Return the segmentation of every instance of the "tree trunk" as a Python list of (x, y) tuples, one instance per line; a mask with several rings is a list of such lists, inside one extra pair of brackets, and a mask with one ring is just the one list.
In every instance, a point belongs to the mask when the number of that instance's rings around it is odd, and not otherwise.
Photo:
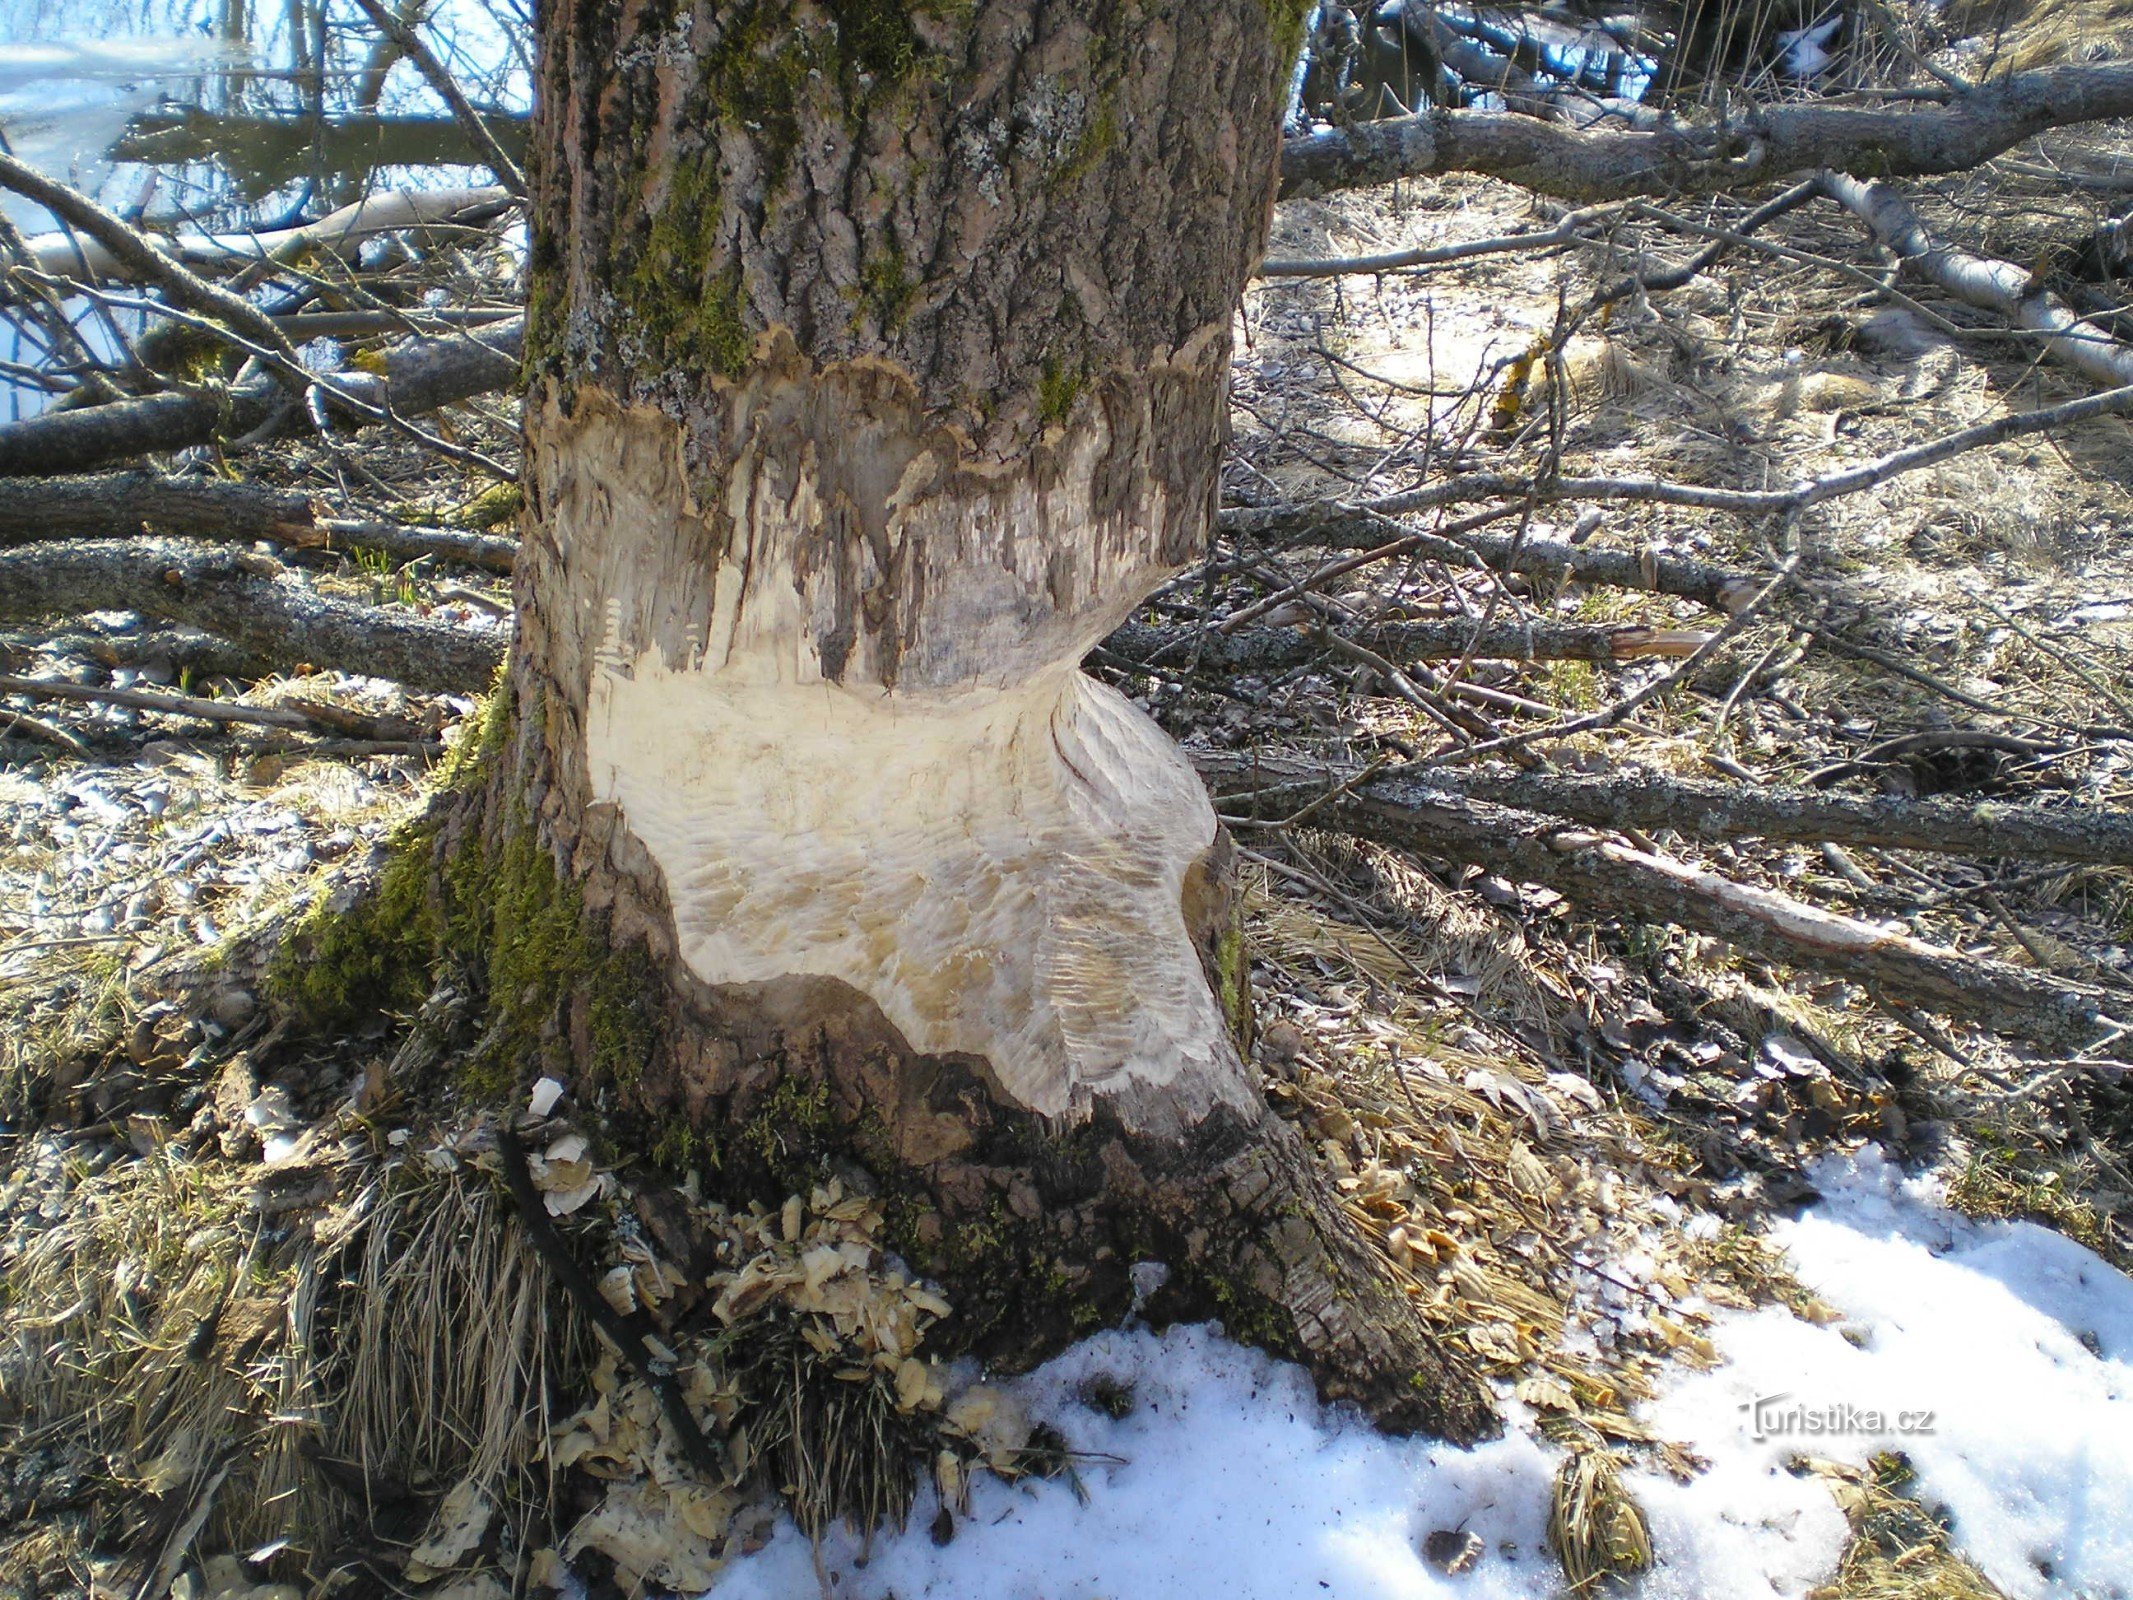
[[(1300, 1136), (1269, 1112), (1233, 1031), (1248, 991), (1227, 903), (1226, 842), (1194, 772), (1147, 718), (1076, 665), (1152, 589), (1202, 552), (1216, 502), (1233, 308), (1263, 239), (1275, 182), (1280, 101), (1302, 14), (1292, 0), (1057, 5), (557, 0), (543, 11), (526, 413), (528, 507), (504, 740), (440, 842), (447, 860), (479, 859), (494, 1050), (519, 1040), (518, 1074), (568, 1058), (582, 1100), (602, 1094), (638, 1150), (702, 1168), (718, 1187), (771, 1198), (830, 1171), (865, 1173), (908, 1260), (946, 1285), (972, 1348), (1023, 1362), (1130, 1312), (1166, 1264), (1150, 1315), (1223, 1315), (1235, 1331), (1310, 1362), (1328, 1395), (1353, 1397), (1385, 1422), (1471, 1438), (1492, 1421), (1479, 1385), (1444, 1358), (1346, 1219)], [(527, 928), (561, 914), (595, 958), (553, 988)]]

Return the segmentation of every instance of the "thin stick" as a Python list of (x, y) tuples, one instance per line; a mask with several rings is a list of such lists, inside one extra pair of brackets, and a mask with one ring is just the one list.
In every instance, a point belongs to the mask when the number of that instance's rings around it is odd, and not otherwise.
[(451, 73), (430, 49), (416, 28), (374, 0), (355, 0), (374, 25), (404, 53), (446, 105), (504, 187), (521, 199), (528, 193), (525, 175), (460, 89)]

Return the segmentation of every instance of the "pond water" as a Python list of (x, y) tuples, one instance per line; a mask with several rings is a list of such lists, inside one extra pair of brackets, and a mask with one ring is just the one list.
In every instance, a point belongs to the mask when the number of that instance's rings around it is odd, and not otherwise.
[[(298, 209), (345, 202), (377, 187), (480, 181), (466, 166), (465, 141), (415, 67), (379, 46), (377, 31), (349, 0), (0, 0), (0, 128), (14, 153), (49, 173), (76, 182), (121, 213), (224, 227), (282, 220)], [(477, 106), (522, 115), (529, 103), (531, 15), (518, 0), (438, 0), (424, 12), (424, 34)], [(11, 202), (8, 214), (32, 231), (51, 225), (33, 206)]]
[[(86, 192), (120, 215), (154, 225), (226, 231), (286, 224), (381, 191), (488, 182), (464, 135), (415, 67), (388, 47), (353, 0), (0, 0), (0, 135), (17, 158)], [(420, 14), (424, 37), (477, 107), (509, 116), (499, 129), (512, 144), (530, 100), (530, 0), (389, 0), (404, 18)], [(0, 419), (31, 414), (51, 402), (22, 369), (37, 367), (47, 352), (11, 320), (0, 327)], [(105, 359), (145, 326), (140, 313), (100, 311), (75, 298), (64, 309), (90, 348)], [(54, 219), (33, 203), (4, 192), (0, 212), (24, 236), (53, 231)]]

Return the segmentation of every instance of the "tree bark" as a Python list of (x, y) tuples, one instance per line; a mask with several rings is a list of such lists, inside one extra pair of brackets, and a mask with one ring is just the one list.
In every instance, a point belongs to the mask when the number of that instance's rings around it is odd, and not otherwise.
[[(1170, 1269), (1150, 1316), (1223, 1315), (1236, 1331), (1310, 1363), (1327, 1395), (1355, 1399), (1383, 1422), (1469, 1439), (1494, 1423), (1482, 1388), (1436, 1348), (1413, 1307), (1352, 1228), (1298, 1133), (1271, 1114), (1232, 1030), (1247, 992), (1227, 901), (1227, 843), (1192, 769), (1144, 715), (1077, 671), (1082, 655), (1203, 550), (1216, 504), (1232, 314), (1268, 225), (1296, 6), (1263, 4), (878, 7), (779, 0), (673, 8), (560, 0), (545, 10), (534, 138), (525, 533), (515, 579), (520, 621), (507, 678), (511, 728), (487, 780), (440, 829), (441, 854), (530, 838), (607, 957), (549, 994), (490, 993), (491, 1006), (536, 1008), (552, 1065), (607, 1093), (621, 1123), (703, 1141), (722, 1186), (764, 1198), (855, 1165), (883, 1195), (900, 1251), (946, 1287), (971, 1348), (1024, 1362), (1137, 1305), (1136, 1262)], [(625, 1056), (596, 1037), (614, 959), (636, 974)]]
[(2056, 67), (1986, 82), (1942, 106), (1844, 106), (1815, 100), (1750, 107), (1723, 120), (1681, 118), (1658, 128), (1627, 131), (1585, 130), (1512, 112), (1438, 111), (1292, 139), (1282, 155), (1282, 197), (1289, 198), (1462, 171), (1505, 179), (1532, 191), (1578, 202), (1745, 189), (1803, 172), (1830, 167), (1866, 177), (1895, 177), (1967, 171), (2047, 129), (2133, 116), (2133, 67), (2117, 64)]
[(242, 646), (252, 660), (284, 670), (323, 663), (398, 681), (414, 688), (469, 693), (492, 679), (502, 644), (497, 637), (393, 608), (364, 606), (315, 594), (291, 581), (278, 563), (246, 551), (167, 540), (86, 540), (0, 551), (0, 625), (77, 616), (96, 610), (125, 610), (191, 626)]
[[(1688, 863), (1534, 813), (1471, 798), (1422, 776), (1385, 774), (1314, 806), (1306, 825), (1550, 886), (1589, 909), (1713, 934), (1747, 953), (1850, 980), (1897, 1001), (1922, 1006), (2016, 1037), (2072, 1050), (2111, 1036), (2122, 1026), (2105, 1007), (2121, 1005), (2123, 994), (1931, 945), (1904, 932), (1822, 910), (1774, 891), (1736, 882)], [(1261, 790), (1230, 802), (1278, 818), (1311, 798)]]
[[(1388, 769), (1372, 782), (1410, 779), (1449, 803), (1475, 801), (1539, 812), (1611, 829), (1673, 830), (1687, 837), (1716, 841), (1752, 839), (1823, 842), (1978, 857), (2056, 860), (2097, 866), (2133, 865), (2133, 816), (2107, 807), (1945, 799), (1862, 798), (1781, 786), (1755, 788), (1628, 769), (1599, 776), (1489, 768)], [(1251, 792), (1262, 806), (1284, 802), (1298, 809), (1357, 774), (1321, 768), (1299, 776), (1288, 763), (1209, 754), (1196, 762), (1218, 795)]]

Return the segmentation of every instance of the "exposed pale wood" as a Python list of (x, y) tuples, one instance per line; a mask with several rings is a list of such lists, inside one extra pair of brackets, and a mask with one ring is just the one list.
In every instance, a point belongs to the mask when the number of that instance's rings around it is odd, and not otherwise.
[[(1298, 1135), (1269, 1112), (1209, 982), (1228, 923), (1228, 845), (1190, 768), (1142, 713), (1077, 672), (1080, 657), (1203, 550), (1217, 491), (1232, 315), (1269, 215), (1286, 71), (1259, 0), (1129, 16), (1093, 2), (892, 11), (909, 36), (872, 75), (813, 74), (746, 118), (732, 114), (721, 86), (799, 29), (850, 47), (827, 9), (698, 10), (690, 54), (673, 51), (660, 19), (610, 0), (561, 0), (546, 10), (534, 159), (534, 306), (519, 630), (508, 681), (517, 728), (489, 785), (469, 796), (438, 845), (533, 827), (617, 951), (641, 953), (659, 1038), (618, 1104), (652, 1118), (686, 1117), (720, 1143), (722, 1184), (775, 1186), (730, 1137), (786, 1094), (820, 1094), (819, 1147), (864, 1165), (920, 1215), (905, 1258), (943, 1281), (973, 1346), (1027, 1360), (1072, 1335), (1071, 1307), (1122, 1314), (1135, 1258), (1162, 1259), (1175, 1280), (1152, 1314), (1232, 1314), (1384, 1421), (1470, 1437), (1491, 1425), (1486, 1393), (1444, 1353), (1361, 1240)], [(958, 1244), (1004, 1201), (1017, 1243), (974, 1260)], [(540, 996), (575, 1039), (584, 996)]]

